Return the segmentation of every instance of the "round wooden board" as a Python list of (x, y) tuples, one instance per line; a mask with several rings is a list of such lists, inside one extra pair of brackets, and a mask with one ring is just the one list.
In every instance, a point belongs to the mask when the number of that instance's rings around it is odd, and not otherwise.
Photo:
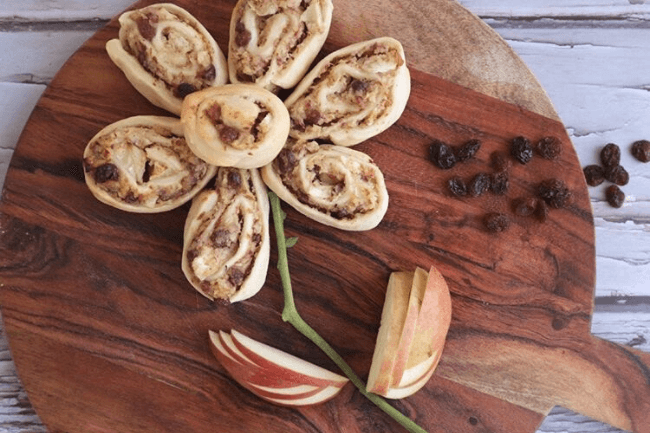
[[(556, 403), (628, 430), (649, 431), (650, 356), (592, 338), (589, 332), (595, 273), (593, 217), (580, 165), (564, 129), (543, 90), (515, 54), (493, 31), (455, 2), (422, 0), (399, 6), (376, 0), (363, 3), (336, 1), (333, 24), (324, 52), (370, 37), (392, 35), (404, 44), (412, 76), (412, 92), (406, 112), (395, 126), (356, 148), (370, 154), (385, 174), (391, 200), (387, 216), (377, 229), (361, 233), (340, 232), (310, 221), (287, 207), (286, 231), (300, 242), (288, 252), (297, 306), (303, 317), (365, 378), (370, 364), (388, 277), (392, 271), (437, 265), (453, 291), (453, 322), (438, 373), (420, 393), (394, 404), (429, 431), (532, 432)], [(52, 432), (354, 432), (399, 431), (399, 427), (349, 385), (331, 403), (293, 410), (265, 403), (237, 385), (209, 352), (207, 330), (233, 328), (334, 371), (335, 367), (317, 348), (281, 320), (282, 297), (273, 249), (266, 286), (251, 300), (231, 305), (212, 304), (187, 284), (180, 268), (182, 229), (188, 206), (159, 215), (135, 215), (96, 202), (84, 183), (80, 157), (88, 140), (103, 126), (134, 114), (163, 114), (137, 93), (104, 53), (105, 41), (118, 36), (116, 20), (92, 37), (65, 65), (41, 98), (21, 137), (7, 177), (1, 208), (0, 301), (13, 356), (33, 406)], [(444, 185), (451, 174), (468, 178), (489, 168), (490, 153), (505, 150), (517, 134), (535, 141), (550, 134), (563, 140), (564, 153), (555, 163), (536, 157), (529, 165), (512, 165), (509, 195), (458, 200), (449, 196)], [(533, 194), (540, 180), (560, 177), (574, 193), (570, 207), (551, 211), (546, 224), (517, 216), (507, 232), (491, 235), (482, 226), (485, 212), (510, 213), (512, 199)], [(437, 138), (457, 145), (471, 138), (484, 142), (478, 158), (450, 172), (439, 171), (426, 159), (428, 143)], [(195, 15), (225, 49), (232, 1), (181, 1), (175, 2)]]

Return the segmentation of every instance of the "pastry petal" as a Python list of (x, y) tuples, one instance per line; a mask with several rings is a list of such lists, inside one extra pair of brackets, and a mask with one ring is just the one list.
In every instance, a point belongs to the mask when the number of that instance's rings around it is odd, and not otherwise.
[(123, 72), (136, 89), (152, 103), (176, 115), (180, 114), (182, 100), (186, 95), (210, 86), (224, 85), (228, 79), (227, 63), (224, 54), (206, 28), (187, 11), (175, 5), (167, 3), (159, 3), (140, 9), (127, 12), (121, 15), (119, 19), (120, 27), (119, 38), (108, 41), (106, 45), (107, 53), (112, 60)]
[(182, 268), (186, 277), (195, 289), (208, 298), (226, 300), (233, 302), (241, 301), (255, 295), (264, 284), (268, 268), (270, 251), (269, 230), (269, 204), (265, 186), (257, 170), (250, 170), (220, 167), (217, 174), (215, 189), (205, 190), (195, 197), (185, 223)]
[(319, 145), (315, 142), (295, 142), (291, 138), (274, 162), (264, 167), (261, 171), (264, 183), (284, 201), (298, 211), (317, 222), (340, 229), (351, 231), (359, 231), (373, 229), (383, 219), (388, 207), (388, 195), (383, 175), (378, 167), (367, 154), (347, 147), (328, 144)]
[(137, 116), (121, 120), (105, 127), (90, 140), (84, 151), (84, 169), (86, 183), (93, 194), (98, 200), (122, 210), (140, 213), (151, 213), (167, 211), (180, 206), (189, 200), (201, 190), (216, 173), (216, 168), (195, 156), (187, 145), (179, 119), (170, 117), (148, 116)]
[(322, 47), (328, 35), (332, 18), (333, 5), (331, 0), (240, 0), (234, 8), (230, 25), (230, 36), (228, 62), (230, 81), (234, 83), (253, 83), (275, 92), (280, 88), (288, 89), (294, 87), (304, 75)]
[(410, 94), (410, 74), (405, 61), (403, 48), (397, 40), (388, 37), (384, 37), (351, 45), (331, 53), (316, 65), (305, 77), (285, 102), (290, 114), (292, 123), (291, 136), (301, 140), (326, 140), (338, 145), (351, 146), (359, 143), (382, 132), (396, 122), (403, 112)]
[(210, 88), (191, 94), (184, 100), (181, 115), (181, 119), (189, 146), (200, 158), (214, 165), (249, 169), (263, 166), (272, 161), (282, 148), (288, 136), (290, 124), (287, 109), (277, 96), (259, 86), (247, 84), (230, 84), (223, 86)]

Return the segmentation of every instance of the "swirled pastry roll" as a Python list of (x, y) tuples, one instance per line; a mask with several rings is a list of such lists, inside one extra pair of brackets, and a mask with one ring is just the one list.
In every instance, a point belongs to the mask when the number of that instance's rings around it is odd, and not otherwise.
[(222, 167), (218, 169), (215, 188), (211, 190), (205, 190), (195, 197), (185, 223), (182, 268), (186, 277), (196, 290), (208, 298), (226, 300), (233, 302), (241, 301), (255, 295), (263, 286), (267, 274), (270, 250), (269, 233), (269, 205), (265, 186), (260, 177), (258, 170), (248, 170)]
[(231, 84), (223, 86), (210, 88), (191, 94), (184, 100), (181, 113), (181, 118), (188, 144), (197, 156), (210, 163), (219, 166), (234, 167), (250, 169), (260, 167), (272, 161), (282, 148), (288, 136), (290, 124), (288, 112), (281, 100), (275, 95), (259, 86), (247, 84)]
[(386, 213), (388, 204), (388, 195), (383, 175), (378, 167), (367, 154), (346, 147), (325, 144), (321, 145), (315, 142), (296, 142), (290, 139), (287, 145), (280, 153), (274, 162), (264, 167), (261, 171), (264, 182), (283, 200), (298, 211), (310, 218), (323, 224), (344, 230), (355, 231), (369, 230), (378, 225)]
[(178, 207), (188, 201), (202, 189), (216, 173), (216, 168), (195, 156), (187, 145), (179, 119), (169, 117), (147, 116), (135, 116), (114, 123), (104, 128), (92, 138), (85, 149), (83, 162), (86, 182), (93, 195), (102, 202), (122, 210), (139, 213), (152, 213), (166, 211)]
[(183, 98), (192, 92), (211, 86), (224, 85), (228, 79), (227, 63), (224, 55), (211, 35), (188, 11), (169, 3), (160, 3), (122, 14), (119, 19), (120, 26), (119, 39), (114, 39), (107, 42), (106, 48), (110, 58), (123, 72), (136, 89), (152, 103), (177, 115), (180, 113)]
[(385, 37), (351, 45), (331, 53), (316, 65), (305, 77), (285, 102), (290, 113), (292, 125), (291, 136), (297, 139), (307, 140), (322, 139), (338, 145), (351, 146), (359, 143), (387, 129), (401, 116), (410, 94), (410, 75), (405, 61), (403, 48), (397, 40)]
[(230, 81), (234, 83), (254, 83), (274, 92), (280, 88), (288, 89), (294, 87), (304, 75), (326, 40), (331, 24), (333, 5), (331, 0), (240, 0), (234, 8), (230, 25), (230, 36), (228, 62)]

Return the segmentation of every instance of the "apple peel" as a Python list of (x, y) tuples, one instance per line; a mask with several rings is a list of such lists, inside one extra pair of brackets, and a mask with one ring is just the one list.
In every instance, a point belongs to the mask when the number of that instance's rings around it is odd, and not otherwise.
[(336, 396), (349, 381), (347, 378), (290, 354), (255, 340), (233, 329), (230, 333), (223, 331), (209, 331), (210, 345), (213, 354), (230, 375), (242, 386), (261, 398), (275, 404), (286, 406), (305, 406), (323, 403)]
[(444, 278), (435, 267), (431, 267), (428, 273), (419, 267), (412, 274), (412, 282), (408, 296), (403, 295), (406, 288), (403, 282), (398, 291), (390, 285), (396, 273), (391, 274), (376, 344), (368, 380), (367, 391), (392, 399), (408, 397), (423, 387), (430, 379), (440, 360), (451, 320), (451, 296)]

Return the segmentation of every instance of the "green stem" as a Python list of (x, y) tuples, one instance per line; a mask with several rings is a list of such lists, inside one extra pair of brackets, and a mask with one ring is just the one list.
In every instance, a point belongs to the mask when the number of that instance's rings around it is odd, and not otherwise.
[(291, 283), (288, 262), (286, 239), (284, 232), (284, 220), (286, 216), (281, 208), (279, 198), (273, 192), (269, 192), (269, 196), (273, 217), (278, 249), (278, 262), (277, 266), (280, 273), (284, 295), (284, 306), (282, 314), (282, 319), (290, 324), (319, 347), (343, 372), (363, 395), (398, 422), (410, 432), (417, 433), (426, 433), (426, 431), (396, 409), (380, 396), (366, 391), (366, 385), (363, 381), (335, 350), (308, 324), (302, 319), (296, 308)]

